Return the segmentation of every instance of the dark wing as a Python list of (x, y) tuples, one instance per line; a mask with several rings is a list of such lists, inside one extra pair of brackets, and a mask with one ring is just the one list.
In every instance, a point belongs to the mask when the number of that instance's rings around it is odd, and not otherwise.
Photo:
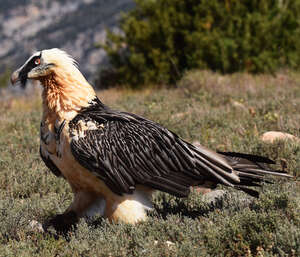
[[(109, 188), (117, 194), (130, 193), (134, 191), (137, 184), (145, 185), (181, 197), (188, 195), (190, 186), (202, 183), (207, 180), (215, 183), (219, 183), (242, 190), (253, 196), (258, 196), (257, 192), (245, 186), (256, 186), (263, 181), (266, 174), (291, 177), (283, 172), (275, 172), (264, 165), (272, 163), (269, 159), (257, 156), (237, 153), (215, 153), (202, 146), (197, 147), (182, 140), (176, 135), (158, 124), (136, 115), (112, 110), (103, 105), (97, 97), (91, 105), (80, 112), (69, 124), (70, 132), (72, 137), (71, 146), (72, 153), (78, 162), (106, 183)], [(80, 123), (84, 123), (90, 128), (85, 131), (83, 136), (78, 133)]]
[[(110, 110), (94, 111), (91, 110), (74, 118), (70, 123), (70, 131), (74, 136), (71, 142), (71, 151), (77, 161), (83, 166), (92, 172), (98, 177), (105, 182), (108, 187), (114, 192), (118, 194), (133, 192), (137, 184), (145, 185), (180, 197), (188, 195), (190, 186), (195, 184), (200, 181), (207, 180), (232, 186), (234, 182), (238, 182), (238, 177), (233, 173), (231, 168), (223, 158), (219, 155), (204, 148), (198, 148), (185, 142), (173, 133), (156, 123), (132, 114), (118, 112)], [(76, 128), (80, 120), (83, 122), (90, 122), (99, 128), (85, 131), (84, 137), (76, 137)]]
[(40, 146), (40, 155), (43, 161), (47, 167), (54, 175), (58, 177), (62, 177), (63, 176), (61, 172), (57, 167), (52, 161), (49, 157), (44, 156), (42, 152), (42, 148)]

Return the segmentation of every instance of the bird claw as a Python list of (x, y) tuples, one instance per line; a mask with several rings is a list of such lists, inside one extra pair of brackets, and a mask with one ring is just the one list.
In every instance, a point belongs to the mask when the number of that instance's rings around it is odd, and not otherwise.
[(78, 222), (78, 218), (76, 213), (73, 211), (68, 212), (63, 214), (59, 214), (49, 220), (43, 224), (43, 228), (46, 232), (51, 227), (53, 227), (54, 228), (56, 232), (65, 234), (66, 233), (70, 231), (74, 225)]

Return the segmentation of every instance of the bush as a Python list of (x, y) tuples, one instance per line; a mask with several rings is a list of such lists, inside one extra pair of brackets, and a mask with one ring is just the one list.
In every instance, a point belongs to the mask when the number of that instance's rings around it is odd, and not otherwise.
[[(135, 0), (136, 7), (122, 18), (121, 27), (123, 34), (108, 32), (107, 41), (103, 47), (107, 51), (113, 71), (116, 75), (118, 84), (129, 84), (134, 87), (143, 84), (157, 83), (162, 84), (170, 84), (176, 82), (186, 70), (198, 68), (203, 69), (210, 69), (224, 73), (231, 73), (239, 71), (247, 71), (253, 73), (272, 72), (281, 67), (298, 68), (300, 63), (300, 0), (246, 0), (242, 1), (228, 0)], [(100, 79), (101, 83), (108, 83), (111, 81), (104, 81)]]

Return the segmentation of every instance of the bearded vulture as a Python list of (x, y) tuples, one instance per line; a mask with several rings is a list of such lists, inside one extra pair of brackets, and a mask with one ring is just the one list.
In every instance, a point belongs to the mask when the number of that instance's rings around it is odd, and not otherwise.
[(189, 195), (190, 187), (203, 184), (213, 186), (221, 184), (241, 190), (253, 196), (258, 196), (257, 192), (247, 186), (258, 186), (260, 182), (264, 181), (264, 175), (268, 174), (289, 177), (286, 173), (270, 170), (266, 165), (274, 162), (265, 157), (231, 152), (216, 153), (202, 146), (197, 147), (185, 141), (167, 129), (155, 122), (134, 114), (111, 109), (100, 101), (93, 88), (80, 72), (74, 59), (62, 50), (56, 48), (37, 52), (28, 59), (25, 64), (11, 75), (12, 85), (19, 81), (24, 87), (28, 79), (39, 80), (43, 88), (42, 98), (43, 102), (43, 113), (40, 128), (40, 155), (45, 164), (56, 176), (60, 176), (67, 180), (74, 192), (74, 200), (64, 213), (54, 217), (50, 222), (57, 229), (66, 229), (76, 222), (79, 218), (99, 214), (115, 222), (135, 223), (146, 219), (146, 210), (152, 209), (151, 195), (156, 189), (179, 197), (185, 197)]

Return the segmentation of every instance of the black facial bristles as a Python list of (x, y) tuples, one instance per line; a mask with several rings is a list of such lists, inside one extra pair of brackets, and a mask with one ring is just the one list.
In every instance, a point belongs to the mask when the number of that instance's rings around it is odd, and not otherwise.
[(23, 90), (24, 89), (26, 88), (27, 80), (27, 74), (21, 74), (20, 72), (20, 84)]
[(19, 74), (20, 83), (22, 88), (24, 89), (26, 86), (28, 77), (28, 73), (34, 68), (38, 65), (34, 62), (38, 59), (41, 58), (41, 52), (39, 56), (33, 56), (28, 62), (22, 69)]

